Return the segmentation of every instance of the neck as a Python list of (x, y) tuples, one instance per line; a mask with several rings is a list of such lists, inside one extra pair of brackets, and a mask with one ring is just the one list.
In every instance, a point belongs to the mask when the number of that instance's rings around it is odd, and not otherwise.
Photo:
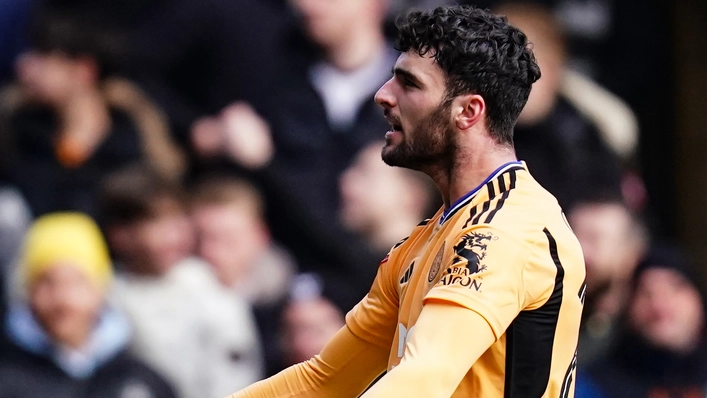
[(477, 187), (492, 173), (502, 165), (517, 160), (513, 147), (509, 145), (498, 145), (494, 139), (485, 133), (482, 138), (463, 146), (458, 145), (454, 152), (456, 156), (446, 165), (436, 166), (428, 170), (424, 170), (434, 181), (442, 196), (445, 209), (449, 209), (452, 204)]
[(354, 33), (350, 35), (340, 43), (333, 45), (326, 49), (325, 60), (341, 71), (353, 71), (365, 65), (373, 60), (385, 47), (385, 39), (380, 29), (360, 29)]

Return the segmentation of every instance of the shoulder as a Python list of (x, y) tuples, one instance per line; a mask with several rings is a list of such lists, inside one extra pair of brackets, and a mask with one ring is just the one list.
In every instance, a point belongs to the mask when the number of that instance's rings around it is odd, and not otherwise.
[(48, 394), (59, 397), (66, 396), (65, 392), (59, 391), (72, 381), (50, 361), (42, 357), (36, 356), (23, 350), (11, 343), (3, 347), (3, 358), (0, 363), (0, 397), (13, 397), (48, 396)]
[(94, 376), (92, 380), (94, 387), (103, 389), (112, 387), (119, 392), (115, 396), (129, 396), (136, 395), (138, 391), (142, 392), (144, 396), (148, 396), (158, 398), (166, 398), (175, 397), (173, 389), (164, 377), (140, 360), (134, 357), (127, 351), (123, 351), (116, 356), (102, 367)]

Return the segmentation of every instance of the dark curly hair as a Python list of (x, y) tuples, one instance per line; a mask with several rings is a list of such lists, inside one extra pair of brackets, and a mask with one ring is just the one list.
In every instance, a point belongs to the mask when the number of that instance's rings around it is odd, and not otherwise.
[(446, 99), (450, 100), (457, 96), (472, 93), (480, 95), (484, 98), (487, 108), (487, 118), (490, 130), (499, 143), (512, 143), (514, 125), (529, 96), (532, 84), (540, 78), (540, 71), (525, 34), (508, 23), (505, 17), (472, 6), (443, 6), (427, 12), (413, 11), (397, 21), (398, 35), (394, 48), (402, 52), (414, 51), (423, 56), (430, 54), (446, 75)]

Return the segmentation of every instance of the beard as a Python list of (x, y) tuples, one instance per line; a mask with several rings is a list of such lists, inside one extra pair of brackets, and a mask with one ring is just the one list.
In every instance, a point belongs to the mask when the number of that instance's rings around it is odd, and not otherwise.
[(419, 125), (410, 131), (403, 132), (402, 142), (394, 146), (386, 145), (382, 151), (382, 160), (390, 166), (401, 167), (421, 171), (432, 166), (444, 165), (451, 162), (454, 151), (454, 137), (452, 125), (449, 119), (449, 112), (451, 108), (451, 101), (443, 100), (441, 104), (427, 115)]

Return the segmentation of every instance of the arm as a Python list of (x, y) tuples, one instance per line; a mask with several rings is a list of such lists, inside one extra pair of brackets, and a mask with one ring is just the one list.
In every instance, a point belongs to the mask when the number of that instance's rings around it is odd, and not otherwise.
[(230, 396), (230, 398), (241, 398), (338, 397), (357, 397), (378, 376), (384, 371), (387, 363), (389, 349), (369, 343), (355, 336), (345, 325), (327, 345), (320, 354), (310, 360), (291, 367), (270, 378), (255, 384), (237, 393)]
[(385, 371), (397, 323), (398, 298), (394, 286), (395, 273), (397, 269), (393, 260), (395, 256), (392, 252), (388, 260), (384, 260), (379, 267), (378, 274), (368, 295), (347, 315), (346, 324), (317, 356), (310, 360), (291, 367), (276, 375), (229, 397), (237, 398), (342, 397), (358, 397), (375, 378)]
[[(401, 363), (388, 373), (365, 394), (360, 398), (429, 397), (450, 397), (458, 387), (461, 381), (475, 362), (495, 342), (495, 336), (488, 322), (478, 313), (460, 306), (443, 302), (431, 301), (425, 305), (416, 324), (414, 333), (407, 345)], [(474, 339), (459, 339), (459, 330), (473, 330)]]

